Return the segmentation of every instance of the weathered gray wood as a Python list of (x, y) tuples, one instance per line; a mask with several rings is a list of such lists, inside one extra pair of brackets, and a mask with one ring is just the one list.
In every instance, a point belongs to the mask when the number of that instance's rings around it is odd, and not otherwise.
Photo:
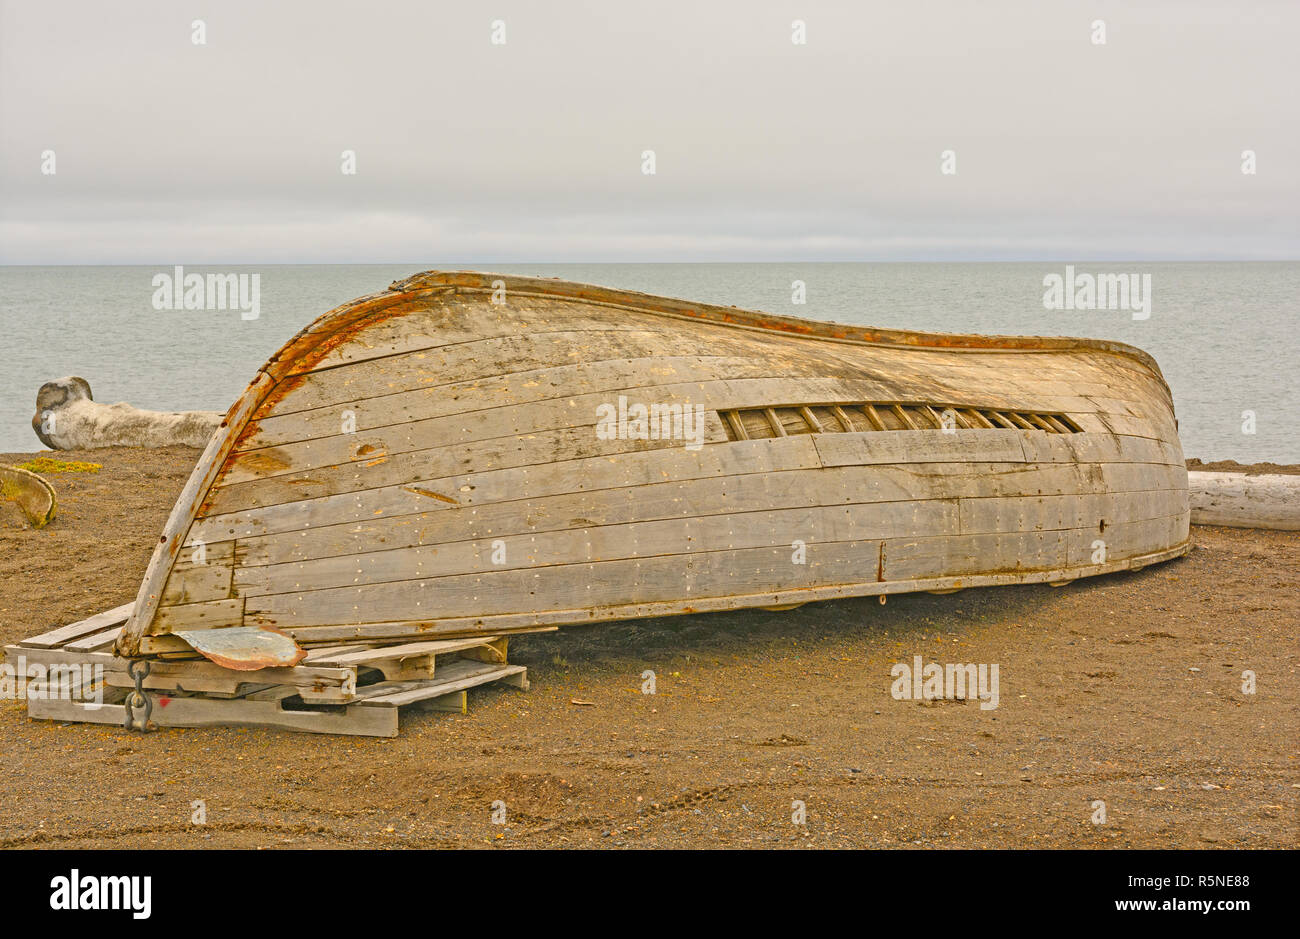
[[(475, 511), (433, 520), (461, 527), (466, 521), (462, 516), (484, 518), (501, 511), (533, 521), (553, 517), (580, 518), (606, 504), (627, 503), (635, 491), (637, 501), (651, 502), (662, 496), (674, 501), (682, 493), (697, 492), (702, 499), (722, 499), (731, 478), (739, 480), (734, 489), (756, 478), (761, 491), (761, 477), (783, 474), (773, 485), (818, 486), (835, 485), (836, 470), (798, 479), (784, 473), (815, 459), (816, 449), (810, 436), (746, 442), (752, 462), (734, 475), (719, 471), (744, 465), (731, 461), (711, 465), (704, 460), (694, 471), (680, 468), (679, 460), (666, 459), (657, 467), (651, 461), (605, 460), (605, 469), (585, 462), (580, 469), (569, 463), (539, 470), (471, 475), (440, 480), (413, 487), (396, 486), (354, 494), (304, 501), (284, 510), (260, 509), (214, 519), (201, 530), (212, 539), (243, 538), (285, 532), (306, 532), (332, 525), (427, 513), (432, 508), (439, 512), (470, 508)], [(574, 494), (572, 481), (581, 473), (583, 489)], [(758, 502), (754, 508), (777, 507), (777, 503)], [(698, 486), (686, 485), (699, 478), (706, 480)], [(800, 504), (817, 504), (817, 500), (803, 499)], [(777, 448), (783, 445), (792, 449), (783, 454)], [(528, 504), (518, 501), (527, 493)], [(899, 498), (916, 497), (906, 492)], [(514, 526), (514, 531), (533, 526)]]
[(581, 609), (631, 602), (648, 603), (683, 597), (686, 606), (696, 597), (740, 596), (820, 583), (848, 583), (874, 578), (878, 555), (876, 541), (807, 544), (805, 564), (795, 563), (791, 546), (600, 562), (596, 564), (555, 565), (547, 568), (490, 572), (312, 591), (310, 604), (302, 603), (294, 593), (245, 598), (247, 623), (278, 628), (393, 619), (402, 620), (428, 609), (430, 616), (485, 616), (519, 610), (522, 597), (545, 597), (548, 608)]
[[(346, 699), (356, 690), (357, 674), (355, 668), (314, 666), (274, 667), (242, 672), (232, 671), (203, 659), (183, 662), (155, 662), (143, 685), (151, 689), (196, 692), (238, 692), (241, 686), (252, 684), (273, 684), (314, 691), (321, 695), (340, 700)], [(120, 659), (106, 673), (106, 683), (126, 688), (134, 684)]]
[[(356, 667), (311, 667), (304, 665), (286, 668), (269, 668), (243, 672), (232, 671), (203, 659), (187, 661), (152, 661), (149, 674), (144, 681), (144, 687), (151, 690), (214, 693), (235, 693), (248, 684), (274, 683), (294, 688), (303, 687), (325, 692), (329, 689), (337, 690), (337, 697), (346, 697), (356, 685)], [(65, 648), (31, 648), (12, 645), (5, 647), (7, 661), (12, 665), (20, 661), (45, 666), (98, 666), (102, 668), (105, 682), (112, 687), (132, 687), (135, 683), (126, 670), (126, 661), (107, 652), (88, 652)]]
[(61, 647), (72, 641), (91, 634), (101, 632), (108, 628), (124, 624), (129, 617), (134, 606), (133, 601), (71, 624), (54, 629), (41, 635), (20, 641), (17, 645), (28, 648), (54, 648)]
[(1016, 431), (958, 430), (950, 434), (935, 430), (920, 434), (914, 431), (901, 430), (856, 434), (823, 435), (814, 438), (823, 466), (835, 466), (920, 463), (969, 463), (1026, 462), (1020, 433)]
[[(959, 497), (1016, 496), (1026, 492), (1061, 495), (1176, 487), (1177, 480), (1167, 467), (1127, 464), (1100, 465), (1082, 469), (1079, 464), (1035, 466), (1011, 463), (987, 464), (920, 464), (901, 466), (833, 467), (810, 477), (783, 471), (713, 479), (695, 486), (690, 479), (637, 486), (635, 499), (626, 492), (588, 492), (531, 498), (522, 504), (513, 500), (443, 512), (408, 515), (364, 499), (342, 521), (332, 524), (316, 523), (274, 535), (246, 539), (240, 543), (242, 568), (296, 560), (360, 554), (370, 551), (483, 538), (492, 539), (560, 530), (765, 509), (776, 510), (825, 504), (941, 500)], [(783, 438), (790, 443), (802, 438)]]
[(211, 545), (194, 543), (193, 539), (180, 550), (164, 589), (163, 605), (173, 605), (227, 598), (231, 596), (231, 587), (234, 547), (233, 542), (223, 541)]
[[(244, 450), (272, 447), (341, 434), (346, 421), (360, 434), (407, 422), (476, 413), (500, 407), (504, 401), (516, 407), (600, 393), (608, 401), (623, 393), (634, 399), (656, 398), (655, 387), (737, 378), (769, 377), (775, 372), (772, 363), (731, 356), (673, 355), (666, 340), (660, 355), (635, 359), (617, 358), (605, 361), (564, 364), (447, 384), (430, 384), (429, 366), (421, 362), (421, 371), (404, 379), (415, 387), (400, 392), (394, 379), (373, 397), (358, 397), (354, 387), (341, 403), (252, 421)], [(804, 377), (810, 366), (791, 364), (780, 372)], [(484, 368), (480, 353), (467, 363), (467, 368)], [(572, 347), (565, 349), (561, 362), (568, 362)], [(445, 376), (439, 371), (433, 372), (440, 382)]]
[(379, 670), (389, 683), (419, 679), (441, 678), (447, 663), (454, 663), (459, 655), (498, 664), (505, 662), (505, 641), (496, 636), (470, 639), (416, 642), (338, 653), (313, 659), (317, 663), (336, 667), (367, 668)]
[(114, 656), (107, 652), (75, 652), (60, 648), (47, 648), (29, 647), (17, 644), (12, 644), (4, 647), (7, 663), (17, 668), (19, 662), (39, 664), (45, 666), (99, 665), (109, 669), (114, 666)]
[(242, 428), (265, 395), (269, 393), (275, 383), (265, 371), (259, 371), (241, 397), (231, 408), (218, 430), (213, 435), (186, 483), (167, 521), (146, 571), (131, 614), (118, 640), (117, 651), (125, 656), (139, 654), (142, 638), (155, 629), (157, 614), (166, 583), (186, 535), (199, 511), (203, 496), (220, 475), (227, 458), (234, 449), (237, 437), (234, 428)]
[(1191, 520), (1196, 524), (1280, 530), (1300, 530), (1300, 476), (1273, 474), (1249, 475), (1238, 473), (1189, 472)]
[[(1016, 584), (1049, 583), (1145, 567), (1185, 555), (1191, 546), (1185, 540), (1172, 547), (1129, 558), (1043, 571), (1026, 570), (988, 574), (949, 576), (913, 580), (862, 582), (785, 590), (752, 595), (692, 600), (686, 610), (679, 600), (655, 603), (630, 603), (595, 609), (570, 609), (469, 617), (448, 617), (400, 622), (365, 623), (319, 627), (286, 627), (285, 632), (303, 643), (331, 641), (341, 637), (383, 638), (434, 635), (450, 637), (489, 632), (509, 635), (541, 627), (671, 615), (687, 612), (699, 613), (750, 607), (766, 608), (851, 597), (910, 592), (923, 592)], [(1176, 530), (1178, 520), (1172, 520), (1170, 527)]]
[[(175, 697), (155, 703), (150, 722), (159, 727), (208, 727), (233, 726), (316, 733), (392, 737), (398, 734), (398, 711), (394, 708), (367, 708), (354, 705), (330, 711), (297, 711), (285, 709), (281, 701), (254, 699), (215, 700), (201, 697)], [(106, 704), (98, 708), (83, 702), (58, 698), (29, 700), (28, 713), (31, 718), (83, 722), (123, 726), (125, 709), (121, 704)]]
[(432, 682), (420, 682), (398, 683), (384, 694), (369, 697), (358, 703), (372, 707), (394, 707), (440, 697), (470, 688), (524, 674), (527, 668), (519, 665), (495, 665), (472, 662), (458, 662), (445, 668), (446, 676)]
[[(217, 491), (212, 500), (212, 515), (197, 522), (190, 535), (212, 542), (299, 529), (313, 516), (318, 526), (342, 505), (369, 513), (399, 514), (404, 504), (417, 511), (512, 500), (524, 489), (533, 497), (573, 494), (573, 479), (582, 479), (584, 491), (653, 485), (665, 481), (819, 468), (818, 452), (811, 437), (746, 441), (691, 452), (673, 442), (646, 441), (642, 450), (589, 456), (591, 427), (537, 435), (527, 453), (519, 446), (481, 448), (476, 444), (456, 452), (428, 451), (399, 455), (361, 476), (354, 470), (326, 468), (284, 478), (294, 488), (300, 501), (280, 509), (272, 500), (283, 497), (279, 490), (260, 492), (252, 488), (276, 485), (275, 480), (261, 480)], [(580, 432), (583, 442), (569, 439)], [(559, 454), (565, 458), (541, 459)]]
[(1069, 532), (1067, 563), (1071, 568), (1097, 564), (1092, 559), (1098, 550), (1099, 542), (1104, 543), (1106, 562), (1121, 562), (1157, 552), (1169, 544), (1182, 545), (1187, 543), (1189, 531), (1189, 516), (1185, 512), (1172, 516), (1123, 521), (1107, 526), (1105, 533), (1090, 528)]
[[(341, 431), (341, 411), (364, 412), (364, 401), (324, 411), (317, 436), (302, 439), (303, 427), (294, 432), (295, 441), (237, 452), (220, 485), (224, 486), (320, 467), (334, 466), (438, 446), (451, 446), (578, 426), (594, 426), (596, 409), (625, 393), (631, 399), (646, 398), (662, 404), (709, 402), (709, 421), (718, 421), (713, 411), (771, 406), (802, 401), (871, 400), (885, 389), (877, 379), (817, 378), (786, 374), (779, 377), (733, 377), (666, 384), (656, 367), (644, 366), (639, 370), (629, 367), (623, 381), (607, 380), (614, 386), (588, 393), (581, 384), (570, 392), (538, 400), (501, 404), (499, 399), (482, 400), (480, 410), (465, 404), (460, 411), (440, 416), (404, 419), (400, 412), (367, 419), (370, 426), (349, 434)], [(1068, 404), (1092, 408), (1091, 402), (1040, 398), (1039, 407), (1058, 411)], [(1106, 421), (1128, 427), (1148, 426), (1122, 415), (1101, 415)], [(904, 426), (916, 431), (920, 426), (895, 405)], [(780, 364), (767, 364), (768, 373), (781, 371)], [(1007, 426), (1030, 428), (1022, 419)], [(724, 375), (727, 370), (716, 366), (711, 373)], [(378, 398), (378, 404), (386, 408), (393, 402)], [(291, 436), (282, 431), (275, 440)]]
[[(618, 322), (584, 304), (542, 298), (535, 304), (514, 304), (508, 308), (496, 307), (477, 298), (462, 296), (446, 296), (434, 307), (410, 303), (395, 316), (368, 329), (365, 343), (354, 342), (339, 344), (313, 360), (289, 363), (288, 373), (294, 375), (334, 368), (344, 364), (385, 358), (404, 353), (436, 350), (455, 344), (518, 335), (521, 321), (551, 319), (563, 322), (567, 331), (587, 331), (603, 333), (618, 329), (633, 330), (640, 324), (632, 318)], [(534, 331), (547, 331), (535, 324)]]
[[(447, 505), (460, 504), (460, 497), (428, 487), (454, 474), (472, 472), (481, 467), (528, 469), (584, 460), (607, 460), (613, 456), (628, 457), (643, 453), (667, 454), (686, 451), (677, 440), (636, 440), (632, 446), (624, 440), (599, 440), (590, 425), (468, 444), (464, 446), (400, 453), (366, 462), (330, 466), (263, 479), (255, 479), (214, 491), (210, 502), (214, 518), (198, 521), (198, 533), (220, 538), (226, 535), (224, 514), (234, 514), (237, 520), (246, 511), (252, 519), (272, 519), (291, 510), (303, 500), (411, 485)], [(255, 513), (255, 508), (267, 508), (269, 512)], [(706, 435), (716, 432), (706, 425)], [(250, 528), (249, 533), (260, 533), (260, 529)]]
[(1041, 463), (1099, 463), (1106, 464), (1129, 463), (1164, 464), (1185, 475), (1186, 471), (1180, 447), (1176, 442), (1124, 435), (1082, 433), (1066, 435), (1026, 434), (1021, 437), (1027, 461)]
[[(328, 665), (233, 671), (203, 660), (187, 662), (152, 661), (142, 685), (151, 692), (151, 725), (158, 727), (240, 726), (324, 733), (395, 736), (398, 729), (397, 708), (419, 703), (426, 710), (466, 713), (466, 689), (496, 681), (526, 690), (526, 667), (506, 663), (507, 639), (484, 635), (470, 639), (415, 642), (396, 647), (370, 648), (360, 644), (319, 648), (318, 654)], [(7, 662), (21, 678), (29, 716), (34, 718), (121, 725), (125, 717), (123, 702), (135, 681), (125, 671), (128, 661), (108, 652), (83, 650), (105, 646), (104, 632), (74, 638), (68, 647), (5, 647)], [(358, 689), (357, 669), (391, 666), (398, 677)], [(439, 656), (438, 676), (431, 679), (432, 668), (418, 669), (413, 663)], [(363, 703), (388, 716), (377, 717), (355, 708)]]
[(153, 623), (154, 633), (162, 635), (185, 629), (218, 628), (241, 625), (244, 608), (243, 599), (234, 598), (159, 607)]
[(118, 625), (93, 634), (69, 641), (63, 648), (75, 652), (94, 652), (109, 649), (117, 639), (123, 627)]
[(1106, 527), (1125, 520), (1181, 514), (1187, 510), (1186, 490), (1168, 489), (1133, 492), (1114, 491), (1087, 495), (965, 498), (959, 501), (960, 522), (957, 531), (963, 534), (1053, 530), (1096, 527), (1102, 535)]
[[(1177, 536), (1183, 515), (1117, 523), (1100, 532), (1096, 526), (1078, 529), (1022, 531), (1001, 533), (886, 540), (884, 544), (884, 571), (886, 580), (905, 581), (952, 575), (1002, 573), (1056, 569), (1122, 560), (1148, 553)], [(1094, 556), (1102, 557), (1102, 561), (1091, 561)]]
[(308, 666), (325, 664), (338, 654), (374, 648), (372, 644), (358, 643), (346, 643), (312, 648), (303, 659), (299, 666)]
[(1154, 440), (1165, 440), (1176, 436), (1172, 415), (1166, 414), (1155, 417), (1138, 417), (1100, 412), (1091, 413), (1079, 411), (1072, 413), (1076, 422), (1085, 432), (1140, 437), (1144, 436)]
[[(566, 530), (507, 536), (493, 540), (449, 543), (433, 546), (389, 549), (266, 566), (239, 568), (237, 588), (240, 595), (249, 598), (274, 593), (299, 593), (351, 584), (369, 584), (490, 571), (529, 569), (575, 563), (691, 554), (699, 551), (734, 550), (765, 547), (793, 547), (793, 542), (848, 542), (860, 537), (881, 538), (917, 531), (941, 531), (957, 528), (956, 500), (802, 507), (784, 510), (717, 515), (694, 514), (687, 518), (590, 527), (578, 532)], [(815, 499), (819, 494), (805, 491), (801, 495)]]
[[(426, 450), (405, 464), (401, 454), (363, 480), (352, 470), (330, 482), (331, 470), (319, 470), (291, 480), (299, 502), (280, 510), (273, 507), (217, 515), (196, 525), (190, 536), (210, 541), (327, 525), (333, 513), (339, 521), (426, 511), (430, 508), (505, 500), (525, 487), (536, 497), (567, 491), (574, 476), (591, 480), (586, 489), (654, 483), (656, 478), (687, 479), (702, 475), (776, 471), (814, 465), (818, 453), (826, 466), (887, 462), (892, 459), (908, 462), (947, 462), (960, 451), (972, 462), (981, 455), (1023, 460), (1028, 449), (1032, 462), (1177, 462), (1166, 458), (1166, 452), (1144, 439), (1031, 434), (1019, 431), (1000, 431), (985, 442), (974, 431), (948, 435), (926, 435), (927, 439), (911, 440), (905, 431), (886, 437), (833, 435), (788, 441), (793, 460), (778, 462), (783, 453), (772, 440), (730, 445), (726, 448), (706, 448), (697, 454), (678, 448), (624, 455), (619, 461), (604, 457), (559, 461), (547, 471), (513, 465), (508, 453), (467, 453), (465, 462), (434, 463)], [(448, 476), (476, 460), (505, 469), (459, 476)], [(215, 511), (226, 508), (221, 489), (213, 501)], [(351, 491), (375, 485), (358, 496)], [(422, 478), (428, 482), (406, 487)], [(716, 459), (732, 455), (739, 459)]]
[(360, 666), (375, 667), (376, 663), (388, 660), (394, 660), (409, 656), (449, 655), (500, 641), (498, 637), (487, 637), (448, 641), (444, 640), (409, 643), (387, 646), (371, 647), (341, 651), (337, 650), (332, 651), (320, 650), (311, 657), (319, 664), (338, 666)]
[[(627, 328), (613, 324), (602, 330), (551, 330), (519, 335), (498, 336), (347, 364), (298, 376), (293, 395), (275, 398), (255, 416), (272, 429), (294, 416), (319, 408), (338, 407), (353, 402), (424, 389), (438, 389), (452, 396), (489, 388), (512, 377), (586, 362), (599, 363), (648, 356), (680, 356), (681, 347), (659, 329)], [(575, 358), (574, 351), (579, 348), (586, 354)]]
[[(1186, 540), (1185, 475), (1167, 388), (1149, 356), (1110, 342), (1034, 338), (938, 337), (801, 321), (555, 282), (505, 278), (468, 274), (424, 275), (333, 311), (285, 346), (234, 410), (222, 443), (171, 528), (223, 559), (215, 571), (174, 565), (175, 541), (160, 547), (147, 577), (149, 601), (123, 633), (123, 649), (185, 652), (164, 642), (171, 629), (276, 626), (303, 643), (387, 642), (657, 613), (774, 605), (824, 597), (1035, 577), (1044, 572), (1111, 570), (1082, 554), (1100, 533), (1117, 564), (1168, 555)], [(707, 434), (697, 449), (678, 441), (601, 440), (596, 413), (620, 394), (640, 403), (702, 404)], [(958, 415), (955, 434), (940, 427), (946, 407)]]
[[(366, 462), (407, 452), (469, 444), (499, 438), (534, 434), (574, 427), (588, 427), (594, 439), (598, 407), (616, 401), (618, 394), (663, 405), (710, 404), (705, 416), (708, 433), (706, 442), (728, 443), (717, 410), (778, 404), (790, 399), (815, 401), (859, 398), (879, 388), (877, 383), (863, 380), (782, 377), (778, 378), (729, 379), (640, 386), (634, 380), (623, 388), (547, 399), (526, 404), (508, 404), (477, 411), (386, 425), (367, 432), (342, 433), (332, 424), (330, 435), (261, 449), (238, 451), (221, 485), (350, 463)], [(634, 450), (641, 441), (631, 439), (619, 441), (625, 450)]]
[[(52, 672), (43, 680), (29, 680), (24, 687), (24, 698), (31, 703), (39, 699), (60, 698), (72, 700), (87, 700), (94, 704), (117, 703), (111, 700), (114, 696), (111, 689), (104, 689), (101, 680), (92, 674), (88, 676), (81, 670), (66, 669)], [(94, 701), (97, 696), (103, 700)]]

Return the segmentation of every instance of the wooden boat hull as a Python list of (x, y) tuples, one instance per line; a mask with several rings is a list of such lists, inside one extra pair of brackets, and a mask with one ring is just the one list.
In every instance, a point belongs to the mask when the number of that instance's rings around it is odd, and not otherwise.
[(1142, 566), (1186, 552), (1189, 520), (1187, 479), (1169, 390), (1152, 358), (1131, 347), (1096, 340), (920, 334), (805, 321), (559, 281), (473, 273), (420, 274), (324, 315), (287, 344), (258, 374), (214, 436), (167, 524), (117, 649), (128, 656), (209, 646), (249, 668), (281, 663), (313, 643), (508, 632), (632, 617), (794, 604), (838, 597), (1062, 580)]

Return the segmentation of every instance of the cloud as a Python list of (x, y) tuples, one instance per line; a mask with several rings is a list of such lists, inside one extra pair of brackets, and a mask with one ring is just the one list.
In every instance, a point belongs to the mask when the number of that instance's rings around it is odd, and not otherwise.
[[(1300, 124), (1278, 118), (1292, 112), (1298, 8), (1293, 4), (1042, 3), (888, 5), (737, 3), (504, 4), (497, 10), (412, 3), (229, 4), (192, 14), (165, 2), (0, 5), (0, 261), (7, 263), (498, 261), (1124, 258), (1292, 258), (1300, 256)], [(790, 21), (807, 21), (808, 45), (790, 43)], [(194, 16), (205, 18), (206, 46), (190, 41)], [(489, 42), (493, 19), (506, 22), (506, 45)], [(1258, 174), (1239, 171), (1245, 149), (1257, 152)], [(357, 175), (339, 172), (344, 150), (357, 153)], [(1092, 44), (1091, 23), (1106, 20), (1107, 44)], [(45, 150), (57, 153), (57, 174), (40, 173)], [(956, 175), (939, 172), (945, 150), (956, 153)], [(641, 154), (656, 152), (656, 175), (641, 173)]]

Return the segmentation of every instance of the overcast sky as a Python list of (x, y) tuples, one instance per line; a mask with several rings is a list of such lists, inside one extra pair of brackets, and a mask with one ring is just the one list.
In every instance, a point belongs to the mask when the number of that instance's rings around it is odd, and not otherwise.
[[(968, 2), (705, 2), (206, 2), (0, 2), (0, 263), (190, 263), (789, 260), (1300, 259), (1300, 2), (1282, 2)], [(356, 176), (340, 173), (343, 150), (356, 151)], [(806, 21), (807, 45), (791, 43), (793, 20)], [(1242, 174), (1242, 150), (1256, 152), (1257, 174)], [(956, 175), (940, 173), (944, 150), (955, 151)], [(206, 45), (191, 41), (194, 19), (204, 20)], [(642, 173), (644, 150), (655, 150), (656, 174)], [(497, 18), (505, 22), (505, 45), (490, 42)], [(41, 173), (46, 150), (55, 151), (55, 175)], [(1105, 21), (1105, 45), (1091, 41), (1098, 19)]]

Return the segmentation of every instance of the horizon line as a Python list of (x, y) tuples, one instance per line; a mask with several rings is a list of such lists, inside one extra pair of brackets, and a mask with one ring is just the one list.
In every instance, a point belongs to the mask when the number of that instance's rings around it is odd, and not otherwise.
[[(876, 264), (881, 265), (912, 264), (1195, 264), (1218, 263), (1253, 264), (1300, 263), (1300, 257), (1260, 258), (1207, 258), (1094, 258), (944, 259), (928, 258), (906, 259), (821, 259), (757, 260), (511, 260), (506, 259), (469, 261), (455, 260), (442, 262), (455, 265), (470, 264), (474, 265), (497, 264), (510, 266), (531, 265), (720, 265)], [(223, 265), (277, 267), (314, 266), (402, 266), (428, 264), (428, 260), (362, 261), (276, 261), (272, 262), (237, 260), (203, 261), (169, 261), (32, 262), (0, 262), (0, 267), (159, 267), (191, 266), (210, 267)], [(430, 270), (482, 269), (439, 267)]]

